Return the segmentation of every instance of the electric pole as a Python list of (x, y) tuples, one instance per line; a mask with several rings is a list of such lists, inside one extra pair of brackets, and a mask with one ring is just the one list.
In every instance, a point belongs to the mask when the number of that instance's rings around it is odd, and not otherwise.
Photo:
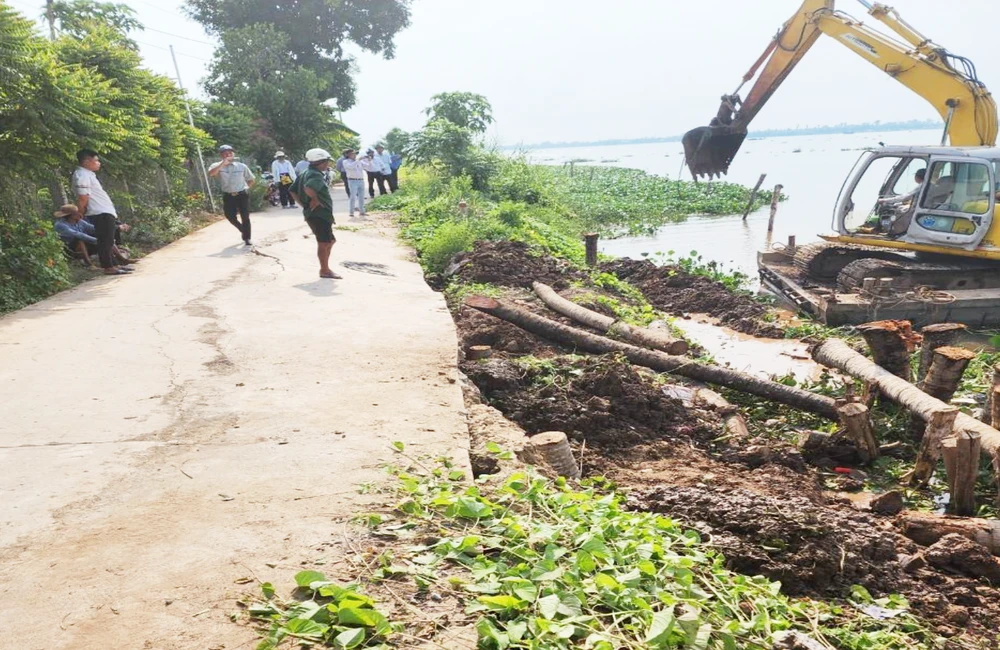
[[(207, 195), (209, 199), (212, 212), (214, 213), (216, 209), (209, 179), (207, 173), (200, 143), (195, 141), (200, 168), (202, 181)], [(172, 43), (169, 47), (176, 73), (178, 85), (182, 91), (187, 112), (189, 124), (194, 129), (195, 125), (190, 107), (189, 101), (181, 79), (180, 72)]]

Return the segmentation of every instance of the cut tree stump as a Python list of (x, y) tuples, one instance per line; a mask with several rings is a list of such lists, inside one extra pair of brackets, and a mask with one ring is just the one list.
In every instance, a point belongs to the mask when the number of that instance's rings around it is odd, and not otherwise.
[[(932, 360), (926, 374), (917, 386), (926, 393), (946, 403), (950, 401), (958, 388), (965, 370), (970, 362), (975, 356), (974, 352), (956, 347), (944, 346), (936, 349), (932, 354)], [(924, 436), (925, 421), (918, 415), (912, 413), (909, 425), (909, 432), (912, 439), (918, 441)]]
[(931, 366), (934, 351), (942, 347), (951, 346), (967, 329), (964, 324), (952, 323), (939, 323), (926, 326), (919, 331), (923, 338), (920, 351), (920, 359), (917, 374), (917, 380), (922, 381)]
[(874, 362), (905, 381), (911, 381), (910, 354), (920, 340), (920, 335), (913, 332), (909, 321), (895, 320), (883, 320), (859, 325), (858, 328), (872, 352)]
[(905, 511), (898, 516), (895, 523), (903, 535), (924, 546), (930, 546), (948, 534), (958, 534), (985, 547), (994, 555), (1000, 555), (1000, 521), (977, 518), (967, 518), (912, 511)]
[(542, 463), (552, 468), (558, 475), (569, 478), (580, 478), (580, 469), (574, 457), (566, 433), (559, 431), (549, 431), (530, 436), (527, 447), (531, 450), (528, 455), (535, 464)]
[[(838, 369), (860, 379), (876, 382), (881, 392), (888, 398), (929, 421), (935, 412), (952, 408), (945, 403), (925, 393), (915, 386), (876, 364), (851, 348), (841, 340), (831, 338), (816, 345), (812, 351), (813, 359), (824, 365)], [(982, 451), (990, 457), (995, 472), (1000, 472), (1000, 432), (980, 421), (966, 414), (958, 412), (954, 421), (955, 430), (980, 433)]]
[(838, 407), (838, 415), (841, 424), (844, 428), (846, 436), (853, 442), (858, 451), (862, 464), (868, 464), (878, 457), (879, 450), (869, 417), (869, 410), (864, 404), (851, 402)]
[(466, 360), (479, 360), (486, 359), (492, 356), (492, 350), (491, 346), (485, 345), (474, 345), (468, 347), (466, 351)]
[(944, 440), (942, 444), (942, 452), (947, 473), (950, 491), (949, 510), (953, 514), (966, 517), (974, 515), (976, 511), (975, 494), (974, 490), (979, 468), (980, 448), (981, 444), (979, 434), (963, 432), (958, 435)]
[(600, 336), (550, 320), (504, 302), (480, 296), (470, 296), (465, 301), (466, 305), (512, 323), (542, 337), (589, 352), (601, 354), (621, 353), (632, 363), (659, 371), (687, 377), (711, 384), (727, 387), (821, 415), (835, 421), (837, 417), (834, 399), (723, 367), (699, 363), (689, 358), (670, 355), (661, 351), (650, 350)]
[(990, 424), (996, 429), (1000, 423), (1000, 400), (995, 399), (1000, 388), (1000, 363), (993, 365), (993, 370), (990, 389), (987, 395), (987, 404), (985, 410), (985, 417)]
[(598, 262), (598, 233), (588, 233), (584, 235), (585, 247), (585, 258), (587, 266), (592, 267), (596, 267)]
[(539, 282), (532, 282), (532, 288), (544, 304), (554, 311), (590, 327), (642, 346), (664, 351), (673, 355), (683, 355), (690, 347), (686, 341), (672, 336), (665, 331), (636, 327), (584, 307), (564, 298), (549, 286)]
[(958, 408), (951, 406), (946, 407), (933, 413), (927, 425), (914, 466), (909, 478), (911, 484), (917, 486), (926, 486), (933, 474), (937, 461), (941, 457), (943, 441), (953, 436), (955, 421), (959, 413)]

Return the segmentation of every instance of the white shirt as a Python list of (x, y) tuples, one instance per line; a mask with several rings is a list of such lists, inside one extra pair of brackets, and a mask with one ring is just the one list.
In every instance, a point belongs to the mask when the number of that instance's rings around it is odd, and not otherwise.
[(391, 155), (388, 151), (384, 150), (380, 155), (377, 151), (373, 156), (373, 160), (378, 163), (380, 167), (379, 171), (383, 174), (387, 175), (391, 174)]
[(95, 173), (82, 167), (77, 167), (72, 176), (72, 184), (73, 190), (77, 197), (87, 195), (89, 199), (86, 207), (85, 216), (104, 214), (109, 214), (117, 216), (116, 210), (109, 196), (103, 188)]
[(297, 176), (294, 167), (288, 159), (283, 161), (276, 159), (272, 162), (271, 171), (275, 181), (280, 183), (281, 174), (288, 174), (293, 182), (295, 181)]
[(348, 179), (363, 180), (365, 171), (375, 171), (373, 165), (366, 159), (359, 159), (357, 158), (353, 160), (345, 158), (343, 162), (343, 166)]

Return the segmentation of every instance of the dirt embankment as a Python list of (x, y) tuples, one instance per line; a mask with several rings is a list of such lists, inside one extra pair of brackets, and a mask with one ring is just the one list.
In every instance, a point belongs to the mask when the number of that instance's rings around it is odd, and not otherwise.
[[(726, 440), (718, 412), (683, 404), (668, 379), (632, 365), (615, 356), (579, 356), (482, 313), (461, 309), (455, 316), (462, 343), (493, 345), (494, 358), (460, 364), (484, 401), (529, 435), (551, 430), (567, 432), (588, 476), (607, 475), (630, 494), (630, 507), (669, 515), (698, 530), (725, 554), (729, 568), (751, 575), (763, 575), (780, 582), (786, 594), (846, 599), (856, 583), (878, 596), (899, 592), (909, 600), (914, 611), (933, 623), (943, 635), (990, 639), (1000, 615), (1000, 593), (983, 579), (970, 576), (961, 568), (985, 559), (972, 557), (977, 549), (922, 548), (895, 531), (891, 517), (860, 511), (847, 500), (825, 493), (817, 470), (807, 465), (798, 451), (752, 440)], [(615, 268), (659, 307), (674, 312), (677, 305), (715, 315), (733, 326), (761, 334), (765, 307), (746, 297), (720, 292), (718, 283), (663, 273), (645, 263), (620, 262)], [(543, 258), (525, 259), (521, 246), (505, 243), (478, 246), (458, 272), (464, 280), (522, 288), (538, 277), (555, 286), (567, 287), (573, 281), (587, 284), (575, 270), (558, 277), (559, 265)], [(515, 296), (534, 311), (545, 309), (520, 288)], [(708, 296), (697, 307), (687, 291)]]
[(694, 275), (675, 265), (658, 266), (648, 260), (619, 259), (601, 266), (602, 270), (612, 273), (638, 287), (654, 307), (669, 314), (705, 313), (716, 318), (734, 330), (752, 335), (770, 338), (783, 338), (784, 334), (780, 327), (764, 320), (769, 308), (748, 295), (735, 293), (719, 282), (703, 276)]

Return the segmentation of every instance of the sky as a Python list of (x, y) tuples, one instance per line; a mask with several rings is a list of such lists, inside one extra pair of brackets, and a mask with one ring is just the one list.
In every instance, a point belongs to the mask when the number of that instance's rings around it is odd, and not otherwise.
[[(413, 0), (411, 25), (396, 36), (396, 57), (390, 60), (353, 49), (357, 59), (358, 104), (342, 114), (346, 124), (361, 133), (364, 144), (371, 143), (393, 127), (414, 131), (426, 121), (423, 112), (433, 94), (446, 91), (469, 91), (483, 94), (493, 105), (495, 121), (489, 137), (503, 145), (669, 136), (706, 123), (714, 115), (721, 93), (732, 92), (774, 34), (799, 6), (798, 0), (616, 0)], [(831, 38), (821, 37), (755, 120), (750, 130), (861, 122), (937, 118), (937, 113), (917, 96)], [(995, 0), (893, 0), (892, 5), (917, 29), (955, 54), (966, 56), (977, 65), (979, 77), (995, 90), (1000, 88), (1000, 57), (996, 56), (995, 28), (1000, 22), (1000, 3)], [(135, 35), (148, 68), (175, 78), (168, 46), (175, 45), (183, 83), (196, 96), (205, 97), (199, 86), (214, 50), (213, 39), (181, 12), (181, 0), (126, 0), (148, 29)], [(837, 7), (872, 25), (879, 25), (856, 0), (838, 0)], [(31, 16), (41, 12), (39, 0), (8, 0), (16, 8)]]

